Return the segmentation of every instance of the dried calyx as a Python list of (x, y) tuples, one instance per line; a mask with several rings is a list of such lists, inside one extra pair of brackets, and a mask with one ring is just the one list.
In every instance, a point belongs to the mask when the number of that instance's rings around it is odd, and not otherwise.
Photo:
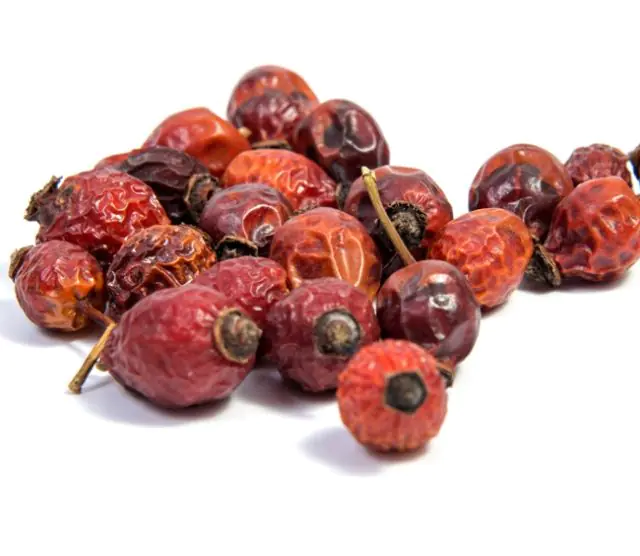
[(256, 354), (262, 334), (262, 331), (252, 319), (238, 309), (230, 308), (222, 312), (217, 318), (214, 324), (213, 331), (214, 343), (221, 354), (229, 361), (241, 364), (247, 363)]
[(428, 394), (426, 386), (419, 373), (415, 371), (407, 371), (394, 374), (387, 378), (384, 391), (384, 401), (385, 405), (400, 412), (407, 414), (413, 414), (422, 406), (426, 399)]
[(549, 251), (541, 244), (537, 243), (534, 248), (534, 252), (532, 257), (526, 270), (526, 277), (538, 283), (544, 283), (553, 287), (559, 287), (562, 282), (562, 276), (558, 267)]
[(8, 273), (11, 280), (14, 281), (24, 261), (27, 254), (34, 246), (27, 246), (15, 250), (12, 254), (10, 258), (10, 262), (9, 269)]
[(258, 256), (258, 248), (255, 243), (243, 238), (234, 236), (226, 236), (216, 245), (215, 250), (216, 256), (218, 261), (245, 256)]
[(42, 189), (32, 195), (24, 216), (25, 220), (40, 222), (41, 213), (41, 209), (51, 203), (57, 196), (59, 185), (63, 178), (59, 177), (53, 176)]
[(313, 332), (315, 346), (317, 351), (322, 354), (327, 356), (350, 357), (356, 352), (360, 345), (362, 332), (357, 321), (350, 312), (342, 309), (335, 309), (325, 313), (316, 321)]
[(214, 177), (208, 174), (196, 174), (191, 177), (185, 193), (184, 200), (190, 215), (194, 222), (199, 222), (200, 217), (207, 203), (211, 198), (219, 189), (219, 181)]
[[(399, 201), (390, 204), (386, 211), (387, 215), (408, 249), (414, 249), (419, 247), (423, 237), (426, 223), (426, 216), (420, 208), (410, 203)], [(388, 243), (388, 234), (379, 220), (379, 224), (382, 228), (376, 234), (384, 243)], [(392, 244), (387, 247), (393, 248)]]

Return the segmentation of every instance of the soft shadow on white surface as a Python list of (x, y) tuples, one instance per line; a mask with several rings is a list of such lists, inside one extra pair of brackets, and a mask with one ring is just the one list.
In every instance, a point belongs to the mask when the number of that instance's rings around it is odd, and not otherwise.
[(68, 392), (68, 395), (76, 399), (78, 403), (82, 404), (87, 412), (92, 413), (98, 417), (109, 421), (120, 422), (143, 427), (166, 427), (186, 424), (197, 419), (206, 419), (213, 418), (228, 405), (229, 399), (220, 402), (178, 410), (171, 410), (159, 408), (118, 384), (107, 374), (94, 371), (83, 388), (83, 392), (79, 395)]

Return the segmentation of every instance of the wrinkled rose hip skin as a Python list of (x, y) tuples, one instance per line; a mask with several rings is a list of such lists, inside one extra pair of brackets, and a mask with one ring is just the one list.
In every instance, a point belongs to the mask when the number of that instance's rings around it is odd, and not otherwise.
[(337, 377), (351, 357), (363, 346), (379, 339), (379, 328), (372, 304), (364, 292), (338, 278), (322, 278), (305, 282), (287, 297), (276, 303), (268, 314), (265, 334), (269, 360), (275, 363), (282, 376), (293, 381), (306, 391), (319, 392), (336, 389)]
[(183, 408), (226, 398), (233, 392), (253, 367), (261, 331), (235, 304), (220, 292), (206, 287), (191, 284), (184, 287), (159, 291), (143, 299), (126, 313), (109, 338), (101, 357), (101, 364), (121, 384), (145, 397), (156, 405), (171, 408)]
[(289, 202), (278, 190), (264, 184), (240, 184), (217, 192), (209, 201), (205, 207), (198, 225), (210, 235), (216, 247), (216, 253), (219, 260), (246, 255), (268, 255), (272, 238), (277, 228), (292, 216), (293, 210)]
[(109, 299), (108, 316), (118, 321), (123, 314), (143, 298), (160, 289), (178, 287), (191, 282), (198, 273), (211, 267), (217, 259), (204, 235), (198, 229), (185, 225), (158, 225), (137, 232), (128, 238), (116, 255), (107, 272), (107, 287)]
[(104, 279), (102, 270), (95, 258), (82, 248), (64, 241), (53, 240), (33, 247), (24, 248), (16, 251), (11, 259), (10, 276), (15, 284), (15, 292), (19, 305), (31, 322), (43, 328), (68, 332), (79, 330), (89, 325), (88, 306), (100, 312), (104, 309)]
[(546, 235), (553, 212), (558, 202), (572, 191), (573, 183), (561, 162), (554, 155), (535, 145), (519, 144), (506, 148), (492, 156), (482, 167), (475, 176), (469, 195), (469, 211), (485, 208), (502, 208), (514, 213), (523, 219), (535, 240), (542, 241)]
[(399, 339), (405, 339), (420, 345), (440, 360), (453, 368), (467, 357), (475, 344), (479, 333), (481, 317), (480, 307), (464, 275), (454, 266), (444, 261), (426, 260), (405, 267), (397, 271), (387, 280), (378, 293), (376, 306), (378, 318), (384, 336)]
[(504, 209), (494, 208), (476, 210), (452, 220), (441, 230), (432, 247), (430, 257), (448, 262), (459, 269), (466, 277), (480, 305), (485, 308), (492, 308), (503, 304), (522, 281), (524, 274), (533, 252), (533, 242), (527, 228), (519, 217)]
[(25, 216), (26, 220), (35, 220), (41, 225), (36, 239), (38, 243), (56, 239), (70, 242), (88, 250), (103, 265), (108, 265), (126, 238), (133, 232), (158, 224), (169, 224), (169, 218), (151, 188), (141, 181), (125, 173), (106, 168), (99, 170), (92, 170), (68, 177), (59, 185), (59, 181), (52, 180), (43, 190), (33, 196)]
[(137, 152), (128, 157), (118, 165), (117, 169), (141, 180), (151, 187), (173, 223), (192, 222), (187, 201), (187, 193), (194, 180), (210, 180), (212, 183), (210, 189), (214, 188), (217, 181), (209, 173), (207, 168), (193, 157), (183, 152), (166, 147), (152, 147)]
[(292, 148), (318, 163), (340, 186), (342, 200), (346, 194), (352, 182), (360, 176), (362, 166), (373, 168), (389, 164), (390, 158), (389, 147), (378, 124), (368, 112), (356, 104), (346, 100), (330, 100), (319, 105), (299, 123), (292, 140)]
[(377, 247), (362, 224), (354, 217), (333, 208), (318, 208), (293, 217), (276, 230), (271, 247), (270, 257), (286, 269), (290, 288), (297, 288), (306, 280), (325, 277), (333, 277), (340, 278), (360, 289), (367, 294), (370, 299), (374, 298), (380, 285), (381, 273), (381, 262)]
[(574, 150), (565, 164), (566, 169), (575, 186), (592, 179), (616, 176), (621, 178), (627, 182), (629, 186), (632, 186), (631, 175), (627, 167), (628, 156), (620, 150), (605, 144), (592, 144), (592, 145), (578, 148)]
[(610, 281), (621, 277), (640, 257), (640, 203), (625, 180), (616, 177), (589, 180), (577, 186), (574, 191), (561, 202), (555, 211), (549, 234), (543, 246), (537, 246), (535, 255), (528, 272), (531, 277), (538, 280), (546, 280), (550, 285), (559, 286), (563, 278), (577, 278), (592, 282)]
[(220, 177), (228, 165), (238, 154), (251, 148), (249, 142), (235, 127), (206, 108), (198, 107), (173, 114), (164, 120), (144, 143), (143, 147), (164, 146), (183, 151), (197, 159), (208, 168), (210, 173), (215, 177)]
[(339, 378), (337, 397), (340, 414), (343, 423), (359, 443), (373, 450), (384, 452), (395, 451), (402, 452), (420, 449), (439, 433), (447, 413), (447, 394), (444, 381), (440, 374), (435, 358), (418, 345), (404, 340), (384, 340), (364, 347), (353, 357)]
[(227, 109), (228, 119), (238, 128), (243, 127), (252, 131), (249, 140), (253, 143), (274, 140), (282, 140), (290, 142), (292, 133), (298, 122), (318, 104), (317, 98), (306, 82), (296, 73), (278, 66), (262, 66), (253, 69), (242, 76), (232, 93)]
[(221, 180), (221, 186), (225, 188), (240, 184), (259, 183), (271, 186), (281, 192), (290, 203), (294, 211), (304, 211), (320, 206), (336, 207), (336, 184), (318, 165), (299, 154), (285, 150), (273, 149), (261, 149), (244, 152), (234, 159), (228, 167)]

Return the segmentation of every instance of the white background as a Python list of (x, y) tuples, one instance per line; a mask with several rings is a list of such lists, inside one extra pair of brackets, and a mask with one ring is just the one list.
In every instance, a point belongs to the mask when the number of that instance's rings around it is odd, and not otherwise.
[(330, 398), (310, 399), (281, 388), (276, 374), (257, 371), (222, 408), (181, 414), (162, 413), (125, 394), (104, 375), (95, 374), (81, 397), (66, 394), (66, 384), (87, 352), (93, 338), (62, 339), (40, 332), (21, 315), (5, 272), (12, 248), (32, 242), (36, 227), (20, 220), (29, 195), (53, 174), (68, 175), (91, 167), (103, 156), (136, 147), (167, 114), (202, 104), (223, 115), (235, 80), (255, 65), (274, 63), (300, 71), (322, 100), (343, 97), (359, 103), (376, 117), (390, 143), (392, 163), (423, 168), (445, 189), (458, 215), (466, 210), (467, 189), (476, 171), (490, 154), (512, 143), (529, 142), (548, 148), (564, 161), (574, 147), (604, 141), (628, 151), (640, 141), (640, 10), (637, 2), (434, 2), (321, 2), (63, 2), (51, 2), (3, 2), (0, 11), (0, 157), (1, 163), (0, 309), (0, 555), (63, 554), (366, 554), (372, 552), (424, 554), (638, 554), (640, 378), (639, 362), (640, 267), (614, 287), (585, 287), (544, 294), (518, 290), (505, 307), (483, 320), (479, 340), (450, 393), (449, 413), (441, 432), (426, 452), (407, 458), (375, 456), (361, 449), (341, 425), (335, 404)]

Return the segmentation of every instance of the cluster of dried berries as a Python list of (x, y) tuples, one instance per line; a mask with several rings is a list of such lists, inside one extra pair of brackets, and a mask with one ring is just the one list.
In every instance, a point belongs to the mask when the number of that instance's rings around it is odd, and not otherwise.
[(225, 120), (204, 107), (194, 108), (168, 116), (137, 149), (103, 158), (93, 169), (62, 179), (54, 178), (32, 197), (24, 217), (39, 224), (34, 246), (17, 249), (9, 267), (19, 305), (34, 324), (57, 331), (76, 331), (97, 322), (105, 330), (69, 386), (78, 393), (96, 361), (120, 384), (162, 407), (181, 408), (228, 398), (260, 360), (274, 365), (285, 380), (308, 392), (336, 391), (341, 421), (361, 444), (380, 451), (418, 449), (439, 433), (447, 413), (447, 388), (454, 384), (457, 366), (469, 356), (479, 335), (483, 311), (505, 304), (526, 277), (557, 287), (570, 278), (600, 282), (618, 279), (640, 258), (640, 209), (628, 164), (640, 178), (640, 146), (628, 155), (608, 145), (596, 144), (574, 150), (565, 164), (539, 146), (520, 144), (501, 150), (482, 164), (469, 189), (469, 212), (456, 217), (442, 188), (421, 169), (390, 165), (389, 147), (376, 120), (360, 106), (342, 99), (321, 102), (305, 80), (290, 70), (268, 65), (245, 73), (232, 91)]

